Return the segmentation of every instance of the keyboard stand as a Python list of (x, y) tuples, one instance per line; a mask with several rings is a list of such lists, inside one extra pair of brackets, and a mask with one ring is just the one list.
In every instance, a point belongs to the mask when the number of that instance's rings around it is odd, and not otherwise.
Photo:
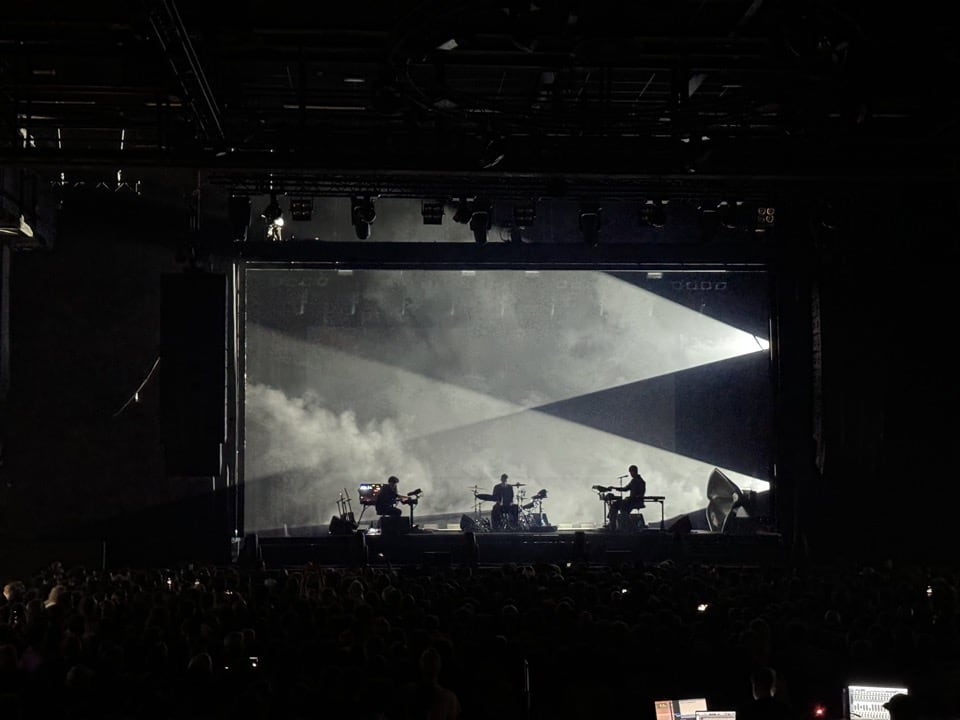
[(357, 520), (357, 524), (358, 528), (359, 528), (364, 514), (368, 508), (372, 506), (372, 505), (365, 503), (362, 495), (360, 499), (361, 508), (361, 512), (359, 517)]
[(644, 503), (651, 502), (655, 502), (660, 504), (661, 510), (661, 520), (660, 527), (661, 531), (665, 530), (665, 519), (664, 500), (666, 499), (662, 496), (649, 496), (644, 498)]

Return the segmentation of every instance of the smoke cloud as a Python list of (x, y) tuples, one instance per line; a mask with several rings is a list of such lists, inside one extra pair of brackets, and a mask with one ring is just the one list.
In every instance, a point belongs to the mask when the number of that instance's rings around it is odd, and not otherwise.
[(358, 512), (356, 488), (363, 482), (385, 482), (389, 474), (422, 479), (430, 474), (425, 464), (403, 448), (403, 419), (384, 418), (360, 424), (351, 410), (335, 413), (319, 405), (317, 397), (290, 398), (281, 390), (252, 383), (246, 390), (247, 423), (245, 458), (245, 502), (252, 506), (259, 528), (321, 523), (335, 511), (340, 492), (345, 488), (353, 506)]
[[(563, 417), (563, 411), (539, 412), (538, 406), (606, 391), (616, 393), (642, 380), (757, 351), (754, 337), (601, 272), (526, 273), (515, 271), (482, 271), (474, 275), (448, 271), (359, 271), (352, 273), (267, 270), (248, 274), (248, 294), (245, 477), (245, 525), (250, 531), (324, 522), (336, 511), (336, 501), (345, 488), (356, 512), (358, 484), (401, 477), (401, 492), (423, 489), (417, 515), (473, 513), (475, 492), (488, 493), (504, 471), (528, 498), (541, 489), (549, 493), (543, 508), (553, 524), (602, 524), (604, 511), (594, 486), (615, 486), (630, 464), (638, 465), (652, 495), (665, 495), (667, 518), (705, 506), (705, 485), (714, 466), (631, 438), (629, 432), (607, 432)], [(666, 394), (654, 406), (637, 403), (634, 413), (655, 415), (670, 434), (675, 423), (675, 398)], [(765, 483), (742, 477), (743, 489), (764, 489)], [(648, 523), (659, 519), (659, 507), (646, 510)], [(612, 424), (628, 428), (631, 418), (625, 417)]]

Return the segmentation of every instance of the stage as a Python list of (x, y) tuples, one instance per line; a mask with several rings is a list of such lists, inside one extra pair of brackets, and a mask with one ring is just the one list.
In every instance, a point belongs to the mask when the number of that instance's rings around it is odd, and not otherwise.
[(397, 534), (373, 534), (360, 530), (350, 533), (248, 538), (241, 550), (241, 562), (259, 557), (267, 568), (300, 567), (311, 564), (322, 566), (346, 566), (366, 564), (379, 566), (398, 565), (446, 566), (450, 565), (553, 564), (581, 563), (611, 565), (661, 562), (667, 560), (683, 563), (714, 565), (775, 565), (788, 561), (786, 548), (779, 534), (730, 535), (715, 533), (677, 533), (655, 529), (630, 532), (612, 532), (599, 528), (542, 532), (464, 532), (457, 530), (418, 530)]

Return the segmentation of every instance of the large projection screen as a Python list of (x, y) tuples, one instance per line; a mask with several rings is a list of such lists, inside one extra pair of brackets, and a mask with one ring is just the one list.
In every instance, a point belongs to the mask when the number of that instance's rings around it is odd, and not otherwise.
[(487, 494), (504, 472), (529, 495), (547, 490), (543, 510), (558, 527), (587, 528), (603, 524), (603, 507), (593, 486), (617, 485), (631, 463), (637, 465), (651, 495), (664, 495), (667, 518), (705, 507), (707, 478), (716, 467), (745, 490), (767, 491), (774, 462), (768, 276), (761, 271), (692, 273), (580, 270), (490, 270), (302, 269), (248, 268), (245, 275), (243, 471), (245, 531), (267, 535), (327, 526), (344, 491), (359, 516), (357, 487), (399, 476), (401, 492), (423, 489), (417, 511), (420, 518), (457, 516), (474, 510), (474, 487)]

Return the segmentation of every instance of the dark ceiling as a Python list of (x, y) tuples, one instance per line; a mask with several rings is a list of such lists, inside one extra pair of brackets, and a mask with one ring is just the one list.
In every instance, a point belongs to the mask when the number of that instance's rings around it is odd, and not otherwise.
[[(564, 174), (617, 179), (752, 178), (764, 183), (774, 180), (953, 178), (957, 157), (957, 24), (938, 8), (906, 15), (901, 6), (857, 0), (818, 2), (782, 0), (543, 0), (531, 2), (374, 1), (330, 2), (180, 2), (169, 0), (64, 2), (16, 3), (5, 9), (0, 31), (0, 164), (76, 172), (84, 168), (196, 168), (222, 184), (253, 192), (278, 187), (316, 194), (341, 194), (372, 183), (381, 194), (423, 193), (433, 177), (542, 178)], [(549, 193), (548, 180), (537, 181), (530, 192)]]

